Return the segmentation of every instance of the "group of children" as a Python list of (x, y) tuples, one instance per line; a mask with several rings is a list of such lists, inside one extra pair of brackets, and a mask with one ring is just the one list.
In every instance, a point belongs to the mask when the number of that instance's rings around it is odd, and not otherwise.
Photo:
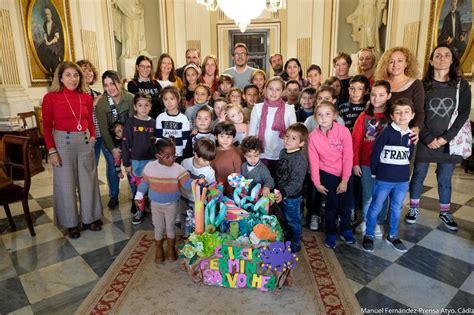
[(414, 114), (413, 104), (407, 99), (401, 99), (390, 105), (390, 83), (378, 80), (370, 91), (369, 81), (363, 76), (355, 76), (350, 81), (349, 102), (338, 106), (336, 92), (332, 86), (322, 84), (318, 89), (307, 87), (300, 91), (297, 104), (290, 105), (283, 100), (285, 90), (291, 82), (285, 83), (279, 76), (269, 79), (263, 88), (263, 102), (257, 103), (261, 93), (256, 85), (251, 85), (242, 92), (247, 104), (245, 109), (241, 107), (242, 93), (234, 102), (229, 98), (216, 97), (210, 106), (211, 91), (206, 85), (198, 84), (193, 87), (193, 105), (187, 107), (185, 113), (180, 109), (181, 92), (173, 86), (165, 87), (160, 94), (165, 111), (155, 118), (150, 117), (151, 98), (143, 93), (136, 93), (134, 100), (135, 116), (126, 123), (122, 142), (123, 162), (128, 174), (132, 176), (137, 189), (134, 197), (137, 207), (132, 223), (140, 224), (145, 216), (143, 201), (146, 194), (150, 200), (157, 250), (156, 261), (164, 260), (163, 237), (165, 230), (168, 241), (168, 258), (176, 259), (174, 248), (175, 233), (174, 228), (181, 192), (189, 192), (192, 179), (204, 179), (209, 184), (220, 182), (224, 184), (224, 194), (232, 194), (232, 188), (227, 183), (227, 176), (233, 173), (240, 173), (246, 178), (253, 180), (252, 184), (261, 184), (263, 196), (273, 192), (288, 229), (286, 236), (291, 242), (292, 251), (297, 253), (301, 249), (302, 219), (302, 203), (307, 189), (306, 207), (312, 214), (312, 221), (318, 218), (322, 200), (325, 199), (325, 246), (335, 249), (338, 230), (342, 240), (349, 244), (356, 242), (351, 229), (351, 214), (355, 207), (353, 188), (354, 175), (361, 178), (362, 190), (362, 222), (358, 229), (364, 234), (363, 249), (373, 251), (373, 241), (385, 219), (387, 198), (390, 202), (390, 227), (386, 239), (396, 250), (407, 251), (397, 236), (403, 198), (408, 190), (409, 162), (413, 148), (408, 125)]

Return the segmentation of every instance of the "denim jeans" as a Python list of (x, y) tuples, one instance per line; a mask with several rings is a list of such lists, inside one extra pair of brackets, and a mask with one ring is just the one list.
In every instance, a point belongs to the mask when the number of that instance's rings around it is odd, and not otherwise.
[(385, 200), (390, 196), (390, 213), (389, 232), (389, 236), (396, 236), (398, 233), (398, 229), (403, 202), (404, 199), (409, 187), (409, 182), (389, 182), (376, 180), (374, 185), (372, 201), (368, 210), (367, 217), (367, 227), (366, 234), (369, 236), (374, 237), (374, 231), (377, 217), (382, 210)]
[(114, 159), (112, 153), (106, 148), (104, 144), (102, 146), (102, 151), (104, 155), (106, 162), (106, 175), (109, 188), (109, 194), (110, 198), (118, 198), (119, 192), (119, 187), (120, 179), (117, 175), (116, 170), (115, 172)]
[(352, 177), (349, 179), (346, 192), (338, 194), (336, 192), (338, 186), (341, 182), (342, 178), (321, 170), (320, 171), (320, 179), (321, 183), (328, 191), (326, 197), (325, 222), (326, 230), (326, 234), (336, 234), (337, 230), (337, 226), (336, 222), (340, 217), (340, 231), (344, 232), (351, 229), (350, 223), (351, 219), (351, 210), (354, 209), (354, 198), (352, 188)]
[[(451, 184), (452, 180), (452, 175), (457, 164), (451, 163), (437, 163), (436, 173), (438, 185), (439, 203), (442, 204), (450, 204), (451, 200), (451, 196), (452, 188)], [(420, 162), (416, 162), (414, 166), (413, 174), (410, 183), (410, 199), (420, 199), (422, 193), (424, 181), (428, 172), (429, 163)]]
[(292, 253), (293, 252), (299, 251), (301, 247), (301, 241), (302, 227), (301, 222), (302, 216), (302, 212), (300, 208), (302, 200), (302, 196), (294, 198), (287, 198), (283, 200), (282, 205), (282, 211), (289, 226), (290, 230), (290, 237)]
[(98, 165), (100, 157), (101, 150), (102, 146), (102, 138), (100, 137), (96, 139), (96, 142), (94, 146), (95, 157), (96, 165)]
[[(367, 213), (372, 200), (373, 189), (375, 182), (375, 178), (372, 177), (371, 171), (370, 167), (361, 165), (362, 174), (361, 178), (362, 188), (362, 217), (363, 221), (367, 222)], [(384, 224), (388, 209), (388, 199), (386, 199), (383, 206), (381, 211), (378, 216), (377, 220), (377, 224), (382, 225)]]
[[(154, 160), (131, 160), (132, 172), (133, 176), (142, 177), (143, 170), (146, 164)], [(128, 177), (132, 194), (134, 196), (136, 193), (138, 187), (134, 184), (132, 184), (131, 179), (131, 177)]]

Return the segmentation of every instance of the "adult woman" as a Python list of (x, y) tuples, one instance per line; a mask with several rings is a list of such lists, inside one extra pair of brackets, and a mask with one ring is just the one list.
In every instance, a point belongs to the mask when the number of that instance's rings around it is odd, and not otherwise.
[(63, 59), (64, 51), (63, 42), (61, 34), (60, 29), (54, 21), (51, 9), (47, 7), (44, 9), (45, 17), (45, 21), (43, 24), (43, 41), (38, 49), (39, 56), (42, 63), (45, 68), (50, 72), (54, 72), (56, 67)]
[(183, 85), (182, 81), (176, 73), (174, 61), (168, 53), (164, 53), (160, 55), (158, 62), (157, 69), (155, 75), (155, 79), (158, 81), (162, 88), (164, 88), (168, 86), (173, 85), (179, 89), (181, 89)]
[(155, 80), (153, 80), (151, 75), (153, 66), (152, 61), (148, 56), (140, 55), (136, 60), (136, 67), (134, 77), (127, 85), (127, 88), (129, 92), (135, 95), (139, 92), (141, 92), (151, 96), (152, 100), (152, 108), (150, 114), (151, 118), (156, 118), (163, 110), (164, 106), (161, 104), (160, 99), (161, 85)]
[(116, 71), (108, 70), (102, 74), (102, 81), (104, 89), (104, 94), (98, 102), (96, 106), (96, 114), (99, 126), (102, 136), (102, 149), (106, 162), (106, 168), (110, 199), (108, 205), (109, 209), (114, 209), (118, 207), (119, 182), (119, 178), (115, 170), (114, 160), (120, 160), (121, 156), (121, 152), (120, 148), (115, 146), (113, 140), (112, 129), (116, 123), (120, 123), (125, 124), (126, 120), (134, 114), (133, 105), (133, 95), (122, 88), (121, 81)]
[(369, 81), (372, 87), (375, 82), (374, 77), (374, 73), (376, 65), (376, 57), (374, 53), (372, 48), (363, 48), (358, 51), (357, 56), (358, 60), (357, 69), (357, 74), (365, 75), (369, 80)]
[(385, 79), (391, 84), (391, 102), (404, 97), (409, 99), (414, 103), (415, 109), (415, 118), (410, 124), (412, 132), (418, 136), (424, 122), (424, 92), (423, 83), (417, 77), (419, 72), (418, 63), (415, 57), (410, 50), (404, 47), (395, 47), (388, 50), (383, 54), (378, 63), (375, 74), (375, 80)]
[(67, 228), (69, 237), (77, 239), (80, 235), (77, 208), (76, 192), (79, 191), (80, 211), (83, 228), (95, 231), (101, 230), (102, 207), (100, 197), (96, 165), (94, 159), (95, 130), (92, 116), (93, 108), (93, 100), (87, 93), (84, 77), (80, 68), (77, 64), (67, 61), (59, 64), (55, 72), (50, 92), (44, 96), (42, 104), (43, 126), (45, 141), (53, 170), (54, 214), (56, 223), (60, 226)]
[[(425, 92), (424, 111), (425, 109), (424, 126), (421, 132), (416, 154), (413, 174), (410, 184), (410, 207), (405, 219), (406, 223), (412, 224), (416, 222), (419, 211), (420, 199), (423, 188), (423, 183), (428, 171), (429, 165), (432, 162), (437, 164), (436, 174), (437, 178), (440, 209), (439, 218), (449, 230), (457, 232), (458, 228), (450, 213), (451, 189), (451, 179), (456, 164), (461, 163), (463, 157), (449, 154), (449, 142), (456, 136), (463, 125), (469, 117), (471, 105), (471, 91), (468, 83), (460, 74), (459, 60), (452, 49), (444, 43), (436, 47), (431, 54), (429, 67), (423, 81)], [(458, 102), (458, 115), (450, 127), (449, 125), (456, 107)]]
[(333, 59), (333, 66), (335, 70), (335, 75), (340, 82), (341, 86), (341, 90), (338, 97), (338, 104), (343, 104), (349, 101), (349, 82), (351, 77), (349, 75), (349, 70), (351, 66), (352, 62), (351, 57), (347, 54), (343, 52), (339, 52)]
[(84, 80), (86, 85), (88, 94), (92, 97), (94, 101), (94, 105), (93, 118), (95, 127), (96, 135), (96, 140), (94, 148), (96, 164), (98, 164), (101, 150), (102, 142), (101, 134), (99, 129), (95, 112), (95, 106), (98, 99), (97, 98), (101, 93), (92, 89), (90, 86), (96, 81), (98, 74), (96, 69), (92, 63), (88, 60), (80, 60), (76, 63), (80, 66), (84, 76)]
[(203, 70), (199, 79), (200, 83), (206, 84), (211, 90), (211, 95), (214, 95), (218, 88), (219, 82), (218, 77), (219, 79), (219, 70), (218, 66), (217, 57), (213, 55), (207, 55), (203, 60), (201, 68)]
[(288, 79), (286, 81), (292, 80), (296, 80), (300, 82), (301, 88), (308, 86), (308, 81), (303, 78), (303, 74), (301, 65), (300, 61), (296, 58), (290, 58), (285, 62), (284, 69), (285, 73), (288, 75)]

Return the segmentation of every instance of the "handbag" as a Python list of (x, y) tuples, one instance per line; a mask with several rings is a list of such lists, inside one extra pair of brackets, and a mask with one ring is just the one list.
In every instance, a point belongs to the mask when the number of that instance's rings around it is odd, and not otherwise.
[[(469, 118), (468, 118), (461, 128), (457, 134), (449, 143), (449, 151), (450, 155), (458, 155), (463, 157), (464, 160), (471, 156), (472, 152), (472, 133), (471, 124)], [(457, 86), (456, 99), (456, 106), (449, 123), (448, 128), (450, 128), (458, 116), (459, 96), (460, 82)]]

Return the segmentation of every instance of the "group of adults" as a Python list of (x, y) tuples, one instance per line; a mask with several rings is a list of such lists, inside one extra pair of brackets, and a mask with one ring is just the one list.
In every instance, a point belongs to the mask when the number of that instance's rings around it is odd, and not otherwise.
[[(94, 65), (84, 60), (77, 63), (66, 61), (59, 64), (55, 72), (50, 92), (45, 95), (42, 103), (45, 138), (54, 172), (54, 211), (57, 225), (66, 228), (70, 237), (75, 238), (80, 236), (81, 227), (95, 231), (101, 229), (102, 210), (97, 175), (97, 165), (100, 153), (104, 155), (107, 165), (107, 177), (110, 199), (108, 205), (110, 209), (117, 208), (119, 201), (119, 179), (114, 169), (114, 160), (120, 157), (120, 149), (115, 147), (110, 129), (117, 120), (123, 122), (133, 115), (133, 93), (140, 91), (151, 94), (154, 104), (151, 116), (155, 119), (160, 111), (159, 95), (162, 88), (171, 85), (182, 87), (185, 69), (191, 66), (199, 69), (200, 81), (216, 91), (219, 72), (217, 58), (212, 55), (206, 56), (201, 64), (200, 52), (196, 49), (187, 49), (186, 54), (186, 65), (176, 69), (173, 58), (167, 53), (161, 54), (154, 74), (152, 60), (144, 55), (137, 58), (134, 80), (128, 82), (128, 91), (123, 88), (122, 81), (116, 71), (108, 70), (102, 73), (103, 95), (90, 88), (99, 77)], [(379, 79), (387, 80), (391, 84), (392, 101), (404, 97), (413, 101), (416, 110), (412, 130), (419, 140), (415, 160), (413, 177), (410, 188), (410, 197), (415, 199), (420, 197), (424, 180), (431, 162), (437, 163), (438, 188), (440, 204), (449, 205), (451, 198), (451, 178), (456, 164), (461, 162), (461, 157), (449, 154), (449, 142), (458, 132), (469, 116), (471, 98), (469, 85), (462, 77), (458, 58), (453, 50), (444, 44), (434, 49), (430, 56), (428, 69), (422, 80), (418, 79), (420, 70), (416, 58), (409, 49), (402, 47), (389, 48), (378, 60), (372, 48), (361, 49), (357, 54), (358, 65), (357, 72), (368, 77), (371, 83)], [(233, 77), (234, 85), (242, 89), (251, 81), (252, 73), (256, 70), (248, 65), (249, 53), (245, 44), (237, 44), (234, 48), (232, 57), (234, 66), (222, 72)], [(281, 76), (285, 81), (296, 80), (303, 86), (307, 85), (298, 58), (290, 58), (285, 63), (282, 54), (276, 53), (270, 56), (269, 61), (275, 75)], [(340, 102), (347, 101), (352, 60), (348, 54), (340, 53), (333, 60), (334, 74), (341, 84)], [(455, 104), (459, 104), (456, 120), (450, 125), (450, 119), (455, 113)], [(76, 200), (77, 190), (80, 200), (80, 212), (78, 216)]]

